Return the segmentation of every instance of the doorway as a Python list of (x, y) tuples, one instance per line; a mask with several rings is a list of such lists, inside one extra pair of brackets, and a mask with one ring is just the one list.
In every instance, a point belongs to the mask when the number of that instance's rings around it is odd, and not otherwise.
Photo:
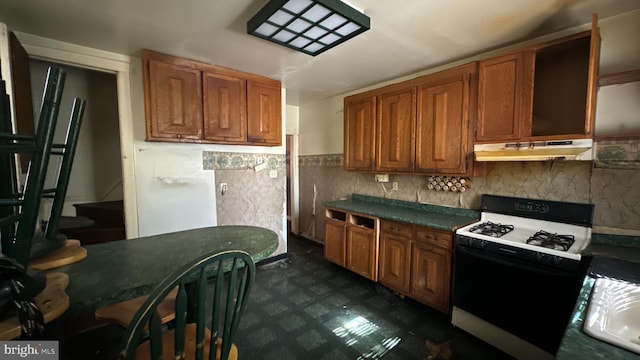
[(116, 74), (59, 64), (54, 62), (31, 59), (29, 65), (34, 113), (36, 118), (42, 101), (41, 96), (49, 66), (61, 68), (66, 74), (63, 96), (54, 139), (56, 143), (63, 143), (73, 100), (77, 97), (87, 100), (87, 104), (81, 126), (62, 215), (68, 217), (82, 216), (93, 221), (92, 225), (88, 226), (65, 228), (62, 223), (60, 231), (70, 238), (80, 240), (83, 245), (101, 242), (126, 239), (123, 204), (124, 198), (120, 149), (120, 137)]
[(287, 227), (287, 237), (292, 234), (292, 202), (293, 198), (292, 193), (292, 174), (291, 163), (293, 144), (293, 135), (286, 135), (286, 151), (285, 155), (286, 173), (286, 205)]
[[(124, 196), (123, 203), (125, 218), (126, 238), (133, 238), (138, 237), (138, 212), (136, 186), (136, 176), (134, 151), (133, 116), (131, 82), (132, 67), (140, 66), (133, 62), (131, 57), (53, 40), (32, 35), (16, 32), (17, 37), (26, 50), (30, 58), (85, 69), (91, 69), (100, 72), (114, 75), (116, 79), (120, 149), (118, 153), (120, 157), (122, 177), (122, 187)], [(136, 95), (136, 101), (142, 101)]]

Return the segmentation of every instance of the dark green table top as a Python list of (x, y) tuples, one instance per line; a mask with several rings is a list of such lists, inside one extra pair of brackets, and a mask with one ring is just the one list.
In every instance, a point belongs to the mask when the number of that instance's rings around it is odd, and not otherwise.
[(87, 257), (79, 262), (50, 270), (54, 272), (63, 272), (69, 275), (69, 285), (66, 290), (70, 300), (70, 307), (63, 316), (70, 316), (87, 311), (92, 312), (100, 307), (150, 293), (154, 286), (175, 270), (199, 255), (215, 251), (240, 250), (248, 252), (256, 262), (266, 258), (278, 248), (278, 237), (276, 233), (268, 229), (250, 226), (217, 226), (183, 231), (133, 239), (110, 242), (86, 246)]

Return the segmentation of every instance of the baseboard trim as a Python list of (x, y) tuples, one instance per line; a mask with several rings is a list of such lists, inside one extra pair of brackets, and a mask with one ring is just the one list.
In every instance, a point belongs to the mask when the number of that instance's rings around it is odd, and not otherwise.
[(324, 244), (322, 243), (307, 237), (305, 237), (301, 235), (290, 233), (289, 236), (301, 241), (302, 241), (308, 244), (319, 247), (324, 247)]
[(287, 253), (283, 253), (272, 257), (267, 258), (257, 262), (255, 265), (258, 267), (276, 262), (282, 260), (284, 260), (288, 258), (288, 254)]

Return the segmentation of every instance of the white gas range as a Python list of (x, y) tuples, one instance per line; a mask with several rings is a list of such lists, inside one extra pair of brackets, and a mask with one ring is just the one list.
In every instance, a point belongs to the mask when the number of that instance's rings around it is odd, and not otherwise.
[(456, 234), (485, 240), (501, 244), (576, 260), (581, 260), (581, 252), (591, 243), (591, 227), (582, 226), (556, 222), (488, 212), (483, 212), (479, 221), (468, 225), (457, 230)]
[(455, 238), (452, 324), (493, 345), (518, 359), (553, 359), (558, 348), (580, 289), (588, 265), (581, 253), (591, 243), (591, 229), (594, 205), (487, 195), (483, 195), (480, 220), (458, 229)]

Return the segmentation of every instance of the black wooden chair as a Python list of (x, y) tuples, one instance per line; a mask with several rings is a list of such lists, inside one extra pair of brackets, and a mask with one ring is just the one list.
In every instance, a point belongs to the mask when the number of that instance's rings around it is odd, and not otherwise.
[[(255, 264), (248, 253), (240, 251), (226, 251), (202, 256), (174, 272), (158, 285), (136, 313), (126, 330), (122, 343), (119, 359), (215, 359), (220, 360), (237, 359), (238, 351), (233, 343), (255, 276)], [(176, 287), (178, 288), (175, 298), (175, 317), (173, 329), (164, 331), (157, 308)], [(148, 333), (148, 339), (143, 339)]]
[[(16, 260), (25, 267), (30, 256), (32, 242), (37, 225), (37, 218), (41, 199), (43, 195), (46, 172), (49, 162), (49, 157), (53, 144), (53, 138), (66, 74), (60, 69), (51, 68), (48, 72), (36, 135), (28, 135), (14, 134), (8, 126), (4, 125), (0, 130), (0, 154), (2, 158), (2, 183), (14, 183), (9, 186), (3, 186), (0, 195), (0, 237), (2, 244), (2, 253)], [(13, 157), (17, 154), (30, 154), (30, 162), (24, 189), (20, 191), (14, 181), (15, 171), (12, 167), (16, 164)], [(5, 109), (3, 119), (8, 114), (8, 97), (3, 101)]]

